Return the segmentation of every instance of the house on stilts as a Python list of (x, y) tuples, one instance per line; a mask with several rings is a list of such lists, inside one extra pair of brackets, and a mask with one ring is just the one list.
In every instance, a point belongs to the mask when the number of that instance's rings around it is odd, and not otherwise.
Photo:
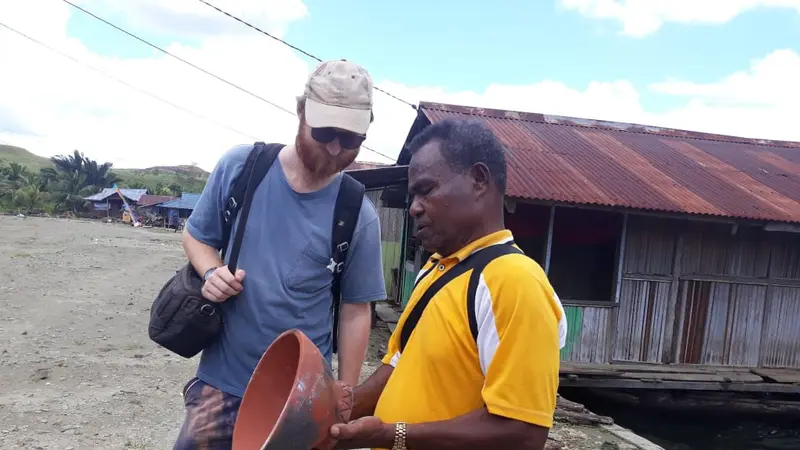
[[(565, 306), (569, 328), (567, 343), (562, 352), (562, 386), (613, 387), (624, 389), (686, 389), (800, 394), (800, 143), (759, 140), (640, 125), (445, 104), (422, 102), (404, 144), (429, 125), (448, 118), (482, 119), (507, 146), (508, 183), (504, 220), (521, 248), (544, 268)], [(360, 175), (382, 185), (381, 206), (403, 210), (398, 303), (405, 305), (420, 267), (428, 256), (415, 238), (413, 220), (407, 213), (407, 167), (410, 157), (404, 146), (395, 166)]]

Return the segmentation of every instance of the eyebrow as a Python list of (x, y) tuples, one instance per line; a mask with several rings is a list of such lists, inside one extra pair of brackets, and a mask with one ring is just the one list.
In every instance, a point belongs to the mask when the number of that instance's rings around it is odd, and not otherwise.
[(409, 193), (413, 194), (421, 188), (428, 184), (432, 184), (435, 183), (435, 179), (428, 177), (423, 177), (416, 180), (412, 183), (409, 184), (408, 189)]

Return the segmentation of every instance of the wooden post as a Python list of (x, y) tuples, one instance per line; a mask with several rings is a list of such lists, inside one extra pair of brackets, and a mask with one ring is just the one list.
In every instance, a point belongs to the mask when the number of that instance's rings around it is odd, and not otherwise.
[(545, 252), (545, 258), (544, 265), (545, 273), (549, 275), (550, 264), (552, 244), (554, 225), (554, 218), (556, 209), (556, 205), (552, 205), (550, 209), (550, 213)]
[(676, 332), (680, 325), (682, 316), (678, 311), (682, 309), (681, 301), (679, 299), (681, 266), (684, 243), (684, 235), (681, 229), (676, 239), (675, 249), (673, 255), (672, 274), (664, 328), (664, 342), (661, 361), (666, 364), (675, 363), (677, 357), (678, 341), (682, 333)]
[(767, 314), (770, 310), (775, 286), (774, 281), (775, 272), (773, 270), (773, 264), (775, 264), (773, 257), (775, 250), (780, 244), (780, 239), (776, 237), (773, 242), (773, 236), (769, 234), (767, 238), (761, 241), (763, 246), (765, 241), (770, 250), (769, 257), (767, 264), (767, 286), (765, 290), (765, 295), (763, 309), (760, 324), (760, 332), (757, 367), (761, 367), (764, 356), (762, 354), (766, 340), (768, 335), (766, 326), (767, 324)]
[(616, 277), (614, 299), (615, 303), (619, 304), (623, 272), (624, 268), (623, 263), (624, 263), (628, 223), (628, 214), (624, 212), (623, 218), (623, 222), (620, 240), (618, 247), (618, 253), (616, 273)]
[(614, 290), (613, 295), (615, 307), (611, 308), (606, 331), (606, 339), (605, 346), (606, 362), (611, 362), (614, 358), (614, 350), (619, 312), (619, 305), (623, 272), (624, 270), (625, 251), (627, 239), (628, 219), (628, 214), (624, 213), (621, 233), (616, 252), (617, 260), (617, 264), (615, 269)]
[(407, 192), (405, 202), (405, 207), (402, 209), (403, 213), (403, 218), (401, 228), (400, 244), (399, 271), (399, 282), (397, 304), (404, 308), (403, 301), (406, 294), (405, 290), (407, 273), (406, 268), (406, 263), (408, 239), (408, 228), (410, 215), (409, 210), (410, 205), (409, 201), (410, 197)]

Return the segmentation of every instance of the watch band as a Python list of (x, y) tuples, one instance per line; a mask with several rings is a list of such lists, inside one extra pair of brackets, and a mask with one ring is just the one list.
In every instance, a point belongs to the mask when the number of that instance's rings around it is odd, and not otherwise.
[(209, 269), (203, 274), (203, 280), (204, 282), (208, 280), (208, 279), (218, 267), (213, 267)]
[(406, 426), (406, 422), (398, 422), (395, 426), (395, 435), (392, 450), (407, 450), (406, 441), (407, 433)]

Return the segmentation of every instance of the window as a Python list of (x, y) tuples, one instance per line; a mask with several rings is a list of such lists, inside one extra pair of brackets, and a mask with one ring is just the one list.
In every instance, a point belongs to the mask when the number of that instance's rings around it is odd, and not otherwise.
[(515, 241), (520, 248), (526, 255), (532, 258), (544, 268), (545, 264), (545, 260), (550, 211), (550, 207), (548, 206), (517, 203), (514, 209), (514, 213), (505, 212), (505, 224), (506, 228), (512, 231)]
[(614, 282), (617, 264), (617, 251), (622, 232), (623, 216), (618, 213), (570, 208), (556, 208), (554, 221), (549, 276), (550, 280), (562, 301), (611, 302), (614, 297)]

